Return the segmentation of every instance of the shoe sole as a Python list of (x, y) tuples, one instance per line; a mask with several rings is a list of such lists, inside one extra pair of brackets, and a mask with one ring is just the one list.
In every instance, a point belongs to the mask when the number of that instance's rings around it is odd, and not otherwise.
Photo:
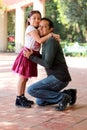
[(31, 108), (31, 106), (28, 106), (16, 105), (18, 107), (27, 108)]

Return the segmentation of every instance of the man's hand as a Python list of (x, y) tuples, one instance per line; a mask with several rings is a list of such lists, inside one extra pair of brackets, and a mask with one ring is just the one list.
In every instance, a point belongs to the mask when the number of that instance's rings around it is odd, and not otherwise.
[(23, 53), (24, 57), (29, 58), (32, 53), (33, 55), (33, 51), (31, 50), (27, 50), (27, 49), (23, 51)]

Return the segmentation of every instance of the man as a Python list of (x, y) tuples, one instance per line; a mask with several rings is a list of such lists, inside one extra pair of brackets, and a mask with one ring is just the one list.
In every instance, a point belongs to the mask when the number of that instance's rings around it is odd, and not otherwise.
[[(28, 58), (34, 62), (43, 66), (44, 66), (47, 73), (47, 77), (33, 84), (28, 87), (28, 93), (34, 97), (36, 97), (36, 103), (41, 106), (43, 106), (51, 104), (58, 104), (56, 108), (56, 109), (61, 111), (66, 109), (67, 105), (68, 104), (73, 105), (76, 101), (76, 89), (71, 89), (60, 91), (65, 88), (71, 80), (71, 77), (68, 70), (61, 46), (58, 42), (57, 40), (52, 37), (46, 41), (46, 42), (42, 44), (42, 57), (37, 57), (33, 55), (31, 50), (31, 52), (27, 51), (24, 52), (24, 55)], [(42, 18), (41, 22), (40, 23), (39, 28), (38, 28), (40, 36), (42, 37), (48, 34), (53, 31), (53, 25), (52, 21), (47, 18)]]

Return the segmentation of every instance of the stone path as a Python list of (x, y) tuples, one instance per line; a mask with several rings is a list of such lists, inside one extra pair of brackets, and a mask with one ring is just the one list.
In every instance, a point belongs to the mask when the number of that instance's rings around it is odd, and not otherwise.
[[(16, 96), (17, 87), (16, 87), (18, 76), (13, 74), (11, 71), (11, 69), (13, 62), (15, 59), (17, 55), (18, 54), (12, 53), (0, 53), (0, 130), (87, 130), (87, 58), (80, 58), (66, 57), (66, 60), (69, 67), (70, 72), (72, 77), (72, 81), (68, 86), (67, 88), (76, 88), (78, 92), (77, 95), (77, 101), (75, 105), (67, 108), (65, 111), (59, 112), (61, 111), (57, 111), (56, 112), (54, 104), (53, 106), (40, 107), (36, 105), (36, 104), (32, 106), (32, 108), (27, 109), (23, 108), (19, 108), (14, 105), (15, 100)], [(39, 80), (46, 76), (46, 74), (43, 67), (39, 66), (38, 65), (39, 74), (37, 78), (33, 78), (29, 80), (27, 86), (30, 84)], [(28, 95), (26, 91), (26, 96), (31, 99), (35, 101), (35, 99)]]

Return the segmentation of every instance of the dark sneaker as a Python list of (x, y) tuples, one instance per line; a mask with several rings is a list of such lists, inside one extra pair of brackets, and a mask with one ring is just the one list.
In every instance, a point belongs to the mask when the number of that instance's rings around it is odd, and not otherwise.
[(70, 97), (71, 98), (69, 95), (65, 94), (64, 93), (62, 100), (59, 102), (57, 108), (56, 106), (56, 110), (62, 111), (66, 109), (67, 106), (70, 101)]
[(34, 104), (34, 102), (30, 100), (29, 100), (24, 96), (22, 96), (22, 99), (26, 102), (32, 105)]
[(30, 108), (31, 106), (31, 104), (26, 103), (21, 97), (20, 98), (16, 98), (16, 100), (15, 105), (21, 107)]
[(77, 90), (75, 89), (67, 89), (69, 90), (64, 90), (63, 93), (65, 93), (69, 95), (70, 97), (71, 95), (71, 99), (69, 104), (72, 105), (74, 105), (76, 103), (77, 95)]

